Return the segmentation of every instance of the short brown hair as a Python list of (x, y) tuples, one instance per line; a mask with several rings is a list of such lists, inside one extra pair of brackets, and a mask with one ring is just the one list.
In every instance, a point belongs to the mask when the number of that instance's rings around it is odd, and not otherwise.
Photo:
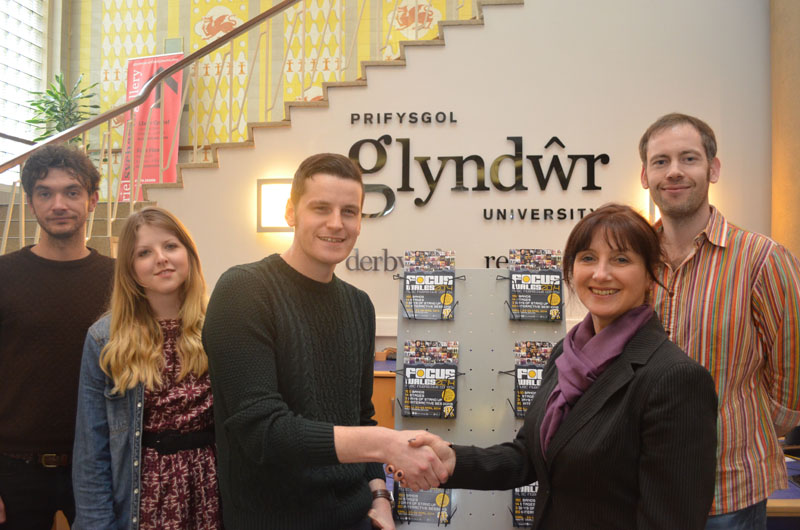
[(647, 150), (649, 141), (653, 134), (678, 125), (687, 124), (695, 128), (700, 134), (707, 158), (709, 162), (716, 157), (717, 149), (717, 144), (714, 131), (707, 123), (700, 119), (689, 115), (678, 113), (670, 113), (661, 117), (648, 127), (640, 140), (639, 147), (639, 152), (643, 165), (647, 165)]
[(101, 175), (95, 166), (86, 154), (77, 148), (62, 144), (56, 145), (46, 145), (34, 151), (24, 164), (21, 174), (21, 182), (26, 194), (31, 197), (36, 182), (47, 177), (49, 170), (54, 168), (65, 170), (80, 182), (90, 195), (98, 191)]
[(652, 280), (657, 281), (657, 270), (663, 263), (663, 256), (659, 237), (655, 229), (639, 214), (628, 206), (612, 203), (602, 206), (587, 215), (576, 224), (569, 236), (564, 250), (563, 261), (564, 280), (571, 285), (576, 256), (580, 252), (588, 249), (597, 231), (601, 230), (604, 238), (610, 247), (634, 252), (642, 257), (648, 274)]
[(296, 206), (300, 198), (304, 193), (307, 180), (318, 174), (327, 174), (340, 178), (353, 180), (357, 181), (362, 190), (362, 205), (364, 199), (362, 175), (359, 169), (353, 161), (347, 157), (343, 155), (332, 153), (321, 153), (310, 156), (303, 161), (298, 168), (293, 178), (290, 197), (293, 204)]

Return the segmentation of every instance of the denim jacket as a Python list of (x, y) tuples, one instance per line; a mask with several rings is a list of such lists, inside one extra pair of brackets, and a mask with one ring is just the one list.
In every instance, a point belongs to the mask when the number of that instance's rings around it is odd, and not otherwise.
[(84, 346), (81, 367), (72, 471), (76, 514), (73, 530), (94, 529), (138, 529), (139, 523), (141, 442), (144, 388), (141, 384), (123, 394), (112, 393), (113, 382), (99, 367), (99, 356), (109, 337), (110, 315), (106, 314), (89, 329)]

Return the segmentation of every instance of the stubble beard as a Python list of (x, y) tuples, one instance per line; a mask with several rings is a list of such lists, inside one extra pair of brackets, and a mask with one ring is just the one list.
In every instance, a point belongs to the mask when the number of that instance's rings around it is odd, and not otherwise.
[(57, 232), (49, 230), (48, 228), (40, 223), (42, 230), (52, 239), (60, 241), (65, 241), (79, 237), (83, 231), (84, 225), (74, 227), (71, 229), (64, 231)]
[(50, 229), (46, 220), (44, 221), (40, 220), (37, 215), (37, 221), (42, 231), (46, 233), (49, 238), (58, 241), (67, 241), (74, 238), (85, 235), (86, 220), (81, 224), (78, 219), (75, 220), (73, 225), (69, 228), (67, 228), (57, 231)]
[(679, 203), (670, 203), (664, 200), (658, 190), (651, 189), (651, 197), (653, 201), (658, 207), (662, 217), (667, 217), (676, 220), (683, 218), (692, 216), (705, 206), (707, 202), (710, 179), (711, 167), (707, 170), (705, 190), (702, 193), (697, 187), (693, 188), (687, 199)]
[(48, 230), (43, 227), (43, 230), (53, 239), (65, 241), (77, 237), (81, 230), (78, 228), (63, 232), (53, 232)]

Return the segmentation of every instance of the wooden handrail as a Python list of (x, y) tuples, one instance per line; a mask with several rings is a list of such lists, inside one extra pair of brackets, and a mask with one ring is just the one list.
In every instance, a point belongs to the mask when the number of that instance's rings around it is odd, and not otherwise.
[(37, 148), (50, 144), (61, 143), (99, 125), (136, 107), (145, 102), (154, 88), (160, 82), (231, 41), (237, 37), (247, 32), (253, 27), (283, 11), (301, 0), (283, 0), (283, 1), (229, 32), (217, 40), (199, 49), (161, 72), (149, 80), (144, 86), (136, 98), (118, 107), (109, 110), (69, 129), (61, 132), (37, 144), (22, 153), (0, 165), (0, 174), (24, 162)]
[(28, 145), (35, 145), (34, 141), (14, 136), (6, 133), (0, 132), (0, 138), (2, 138), (21, 143)]

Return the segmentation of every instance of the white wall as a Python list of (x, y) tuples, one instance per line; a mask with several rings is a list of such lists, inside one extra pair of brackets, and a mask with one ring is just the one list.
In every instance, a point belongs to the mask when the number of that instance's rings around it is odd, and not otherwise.
[[(610, 200), (628, 203), (644, 211), (649, 205), (639, 182), (638, 138), (648, 125), (665, 112), (680, 111), (703, 117), (717, 132), (722, 169), (721, 181), (711, 189), (712, 200), (731, 220), (752, 230), (768, 233), (770, 218), (769, 2), (745, 0), (604, 0), (527, 0), (525, 5), (485, 7), (485, 27), (447, 28), (444, 47), (419, 47), (407, 50), (407, 67), (369, 69), (367, 88), (338, 88), (330, 91), (330, 108), (293, 110), (291, 128), (257, 130), (255, 149), (240, 148), (221, 151), (219, 169), (183, 169), (184, 190), (151, 190), (150, 197), (182, 218), (196, 238), (210, 288), (228, 267), (286, 249), (292, 237), (256, 233), (256, 178), (291, 176), (300, 160), (313, 153), (327, 151), (346, 153), (355, 141), (385, 135), (410, 139), (411, 156), (430, 156), (434, 172), (438, 169), (437, 156), (481, 154), (488, 165), (499, 155), (513, 152), (507, 136), (522, 136), (524, 155), (560, 155), (608, 153), (611, 163), (597, 168), (596, 181), (602, 191), (580, 191), (586, 175), (578, 170), (566, 193), (552, 181), (544, 192), (538, 189), (530, 162), (523, 161), (523, 180), (528, 192), (452, 192), (454, 177), (451, 164), (429, 204), (417, 208), (412, 200), (423, 195), (425, 183), (418, 165), (412, 165), (410, 176), (415, 193), (397, 193), (396, 211), (381, 219), (365, 219), (358, 248), (361, 255), (400, 254), (406, 249), (455, 248), (458, 267), (483, 268), (485, 255), (505, 255), (510, 247), (561, 247), (575, 221), (485, 221), (482, 208), (592, 208)], [(398, 305), (397, 284), (388, 272), (349, 272), (340, 264), (336, 274), (370, 293), (379, 316), (379, 334), (393, 335)], [(440, 125), (377, 125), (350, 124), (350, 113), (452, 111), (459, 123)], [(365, 182), (400, 187), (401, 149), (395, 140), (387, 148), (388, 162), (382, 172), (365, 176)], [(502, 183), (513, 181), (513, 166), (505, 161), (500, 170)], [(473, 165), (465, 166), (465, 186), (475, 186)], [(567, 148), (543, 146), (553, 136), (558, 136)], [(579, 308), (573, 307), (571, 317), (581, 316)], [(368, 200), (368, 210), (381, 201)]]

